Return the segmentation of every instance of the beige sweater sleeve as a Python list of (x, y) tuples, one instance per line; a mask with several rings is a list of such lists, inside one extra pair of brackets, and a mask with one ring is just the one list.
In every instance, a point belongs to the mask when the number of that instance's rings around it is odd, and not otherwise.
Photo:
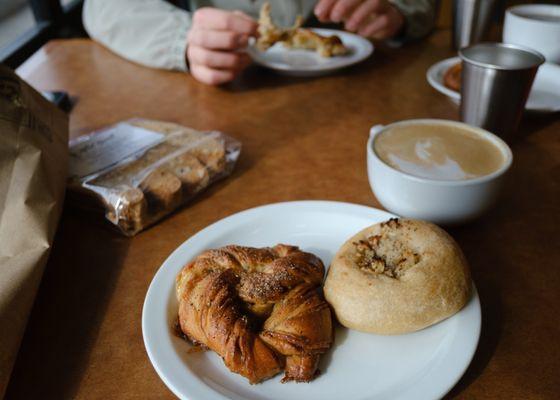
[(83, 9), (83, 20), (84, 26), (90, 37), (104, 45), (121, 56), (134, 62), (151, 67), (183, 71), (187, 70), (185, 55), (187, 43), (187, 34), (191, 24), (191, 14), (161, 0), (86, 0)]

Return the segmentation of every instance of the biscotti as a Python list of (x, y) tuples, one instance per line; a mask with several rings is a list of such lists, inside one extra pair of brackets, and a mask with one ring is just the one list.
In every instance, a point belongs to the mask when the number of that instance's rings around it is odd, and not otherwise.
[[(139, 119), (133, 119), (79, 138), (71, 143), (71, 158), (69, 188), (80, 195), (93, 195), (105, 209), (105, 216), (126, 235), (133, 235), (162, 218), (185, 203), (195, 195), (217, 180), (230, 174), (240, 152), (240, 143), (220, 132), (202, 132), (173, 123)], [(72, 196), (75, 202), (80, 203), (79, 196)]]

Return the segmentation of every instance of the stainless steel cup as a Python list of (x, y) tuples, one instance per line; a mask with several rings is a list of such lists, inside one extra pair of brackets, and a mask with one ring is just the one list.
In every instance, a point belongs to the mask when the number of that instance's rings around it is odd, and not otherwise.
[(496, 4), (496, 0), (453, 0), (452, 6), (453, 26), (453, 48), (459, 49), (482, 41), (488, 30), (493, 12)]
[(482, 43), (467, 48), (461, 49), (459, 54), (463, 62), (462, 75), (460, 117), (463, 122), (480, 127), (496, 134), (505, 139), (517, 130), (534, 78), (539, 67), (545, 60), (541, 54), (531, 49), (516, 45), (499, 43)]

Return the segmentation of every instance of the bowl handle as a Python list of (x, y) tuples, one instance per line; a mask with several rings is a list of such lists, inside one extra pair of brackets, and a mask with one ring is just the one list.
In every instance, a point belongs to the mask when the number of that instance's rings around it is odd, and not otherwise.
[(370, 128), (369, 137), (372, 138), (374, 137), (382, 131), (385, 127), (384, 125), (378, 124), (379, 125), (374, 125), (374, 126)]

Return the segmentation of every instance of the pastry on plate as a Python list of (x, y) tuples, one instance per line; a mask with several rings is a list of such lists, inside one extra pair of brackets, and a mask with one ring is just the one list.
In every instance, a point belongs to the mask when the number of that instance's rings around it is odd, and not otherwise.
[(460, 61), (447, 69), (443, 77), (443, 81), (444, 85), (450, 89), (460, 92), (461, 88), (461, 76), (462, 66)]
[(323, 36), (309, 29), (305, 29), (297, 29), (290, 39), (284, 42), (285, 47), (289, 48), (298, 49), (314, 50), (323, 57), (332, 57), (346, 54), (348, 50), (344, 45), (339, 37), (335, 35), (329, 36)]
[(456, 242), (444, 231), (432, 223), (407, 219), (393, 219), (364, 229), (344, 243), (335, 256), (329, 269), (324, 288), (325, 297), (333, 308), (337, 318), (344, 326), (361, 331), (379, 334), (401, 334), (420, 330), (451, 316), (463, 308), (471, 296), (472, 284), (466, 259)]
[(270, 12), (270, 5), (267, 1), (261, 8), (258, 29), (259, 37), (256, 43), (258, 49), (264, 51), (279, 42), (283, 43), (286, 48), (297, 49), (313, 50), (324, 57), (332, 57), (346, 54), (348, 51), (339, 37), (335, 35), (329, 36), (323, 36), (309, 29), (301, 28), (303, 20), (301, 16), (297, 17), (296, 21), (292, 27), (285, 28), (279, 27), (273, 22)]
[(294, 380), (307, 382), (315, 378), (320, 355), (329, 349), (333, 341), (333, 331), (330, 308), (322, 296), (321, 289), (324, 273), (324, 267), (320, 259), (293, 246), (279, 244), (271, 248), (252, 248), (233, 245), (205, 251), (184, 267), (177, 277), (176, 292), (179, 303), (179, 327), (189, 340), (212, 350), (221, 356), (226, 366), (232, 371), (245, 377), (252, 383), (257, 383), (285, 371), (284, 381)]

